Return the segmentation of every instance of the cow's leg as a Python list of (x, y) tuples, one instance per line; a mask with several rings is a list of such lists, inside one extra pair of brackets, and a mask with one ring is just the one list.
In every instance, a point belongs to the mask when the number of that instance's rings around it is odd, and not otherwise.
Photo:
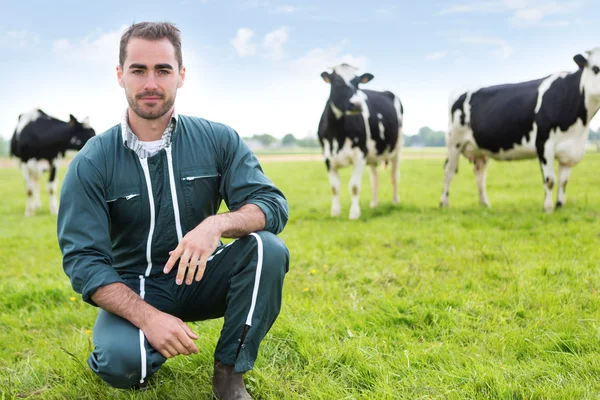
[(544, 146), (542, 157), (540, 157), (540, 163), (542, 171), (543, 177), (543, 181), (545, 192), (544, 209), (547, 213), (551, 213), (553, 209), (552, 191), (555, 183), (554, 162), (554, 150), (551, 146), (551, 144)]
[(489, 201), (487, 197), (486, 190), (486, 174), (488, 163), (487, 157), (479, 157), (474, 160), (474, 172), (479, 193), (480, 204), (485, 207), (490, 207)]
[(49, 180), (47, 186), (48, 191), (50, 199), (50, 212), (53, 216), (58, 214), (57, 185), (56, 174), (56, 160), (49, 160), (50, 169)]
[(366, 164), (365, 156), (359, 151), (356, 152), (358, 153), (355, 157), (353, 163), (353, 172), (349, 182), (349, 189), (351, 193), (351, 206), (349, 216), (351, 220), (359, 219), (361, 213), (359, 201), (362, 178)]
[(560, 208), (566, 204), (566, 186), (572, 170), (572, 167), (564, 164), (559, 164), (558, 173), (558, 193), (557, 197), (556, 208)]
[(370, 179), (372, 191), (372, 198), (370, 203), (370, 207), (373, 208), (377, 206), (378, 204), (378, 175), (377, 166), (370, 166)]
[(25, 212), (26, 217), (35, 215), (35, 205), (34, 194), (35, 184), (30, 172), (30, 166), (29, 162), (21, 162), (20, 164), (23, 177), (25, 181), (27, 197)]
[(400, 161), (400, 150), (399, 147), (396, 154), (391, 160), (391, 170), (390, 170), (393, 189), (393, 204), (397, 204), (400, 202), (399, 191), (399, 187), (400, 171), (399, 167)]
[(460, 146), (453, 144), (449, 144), (447, 150), (447, 156), (445, 164), (445, 175), (443, 192), (441, 197), (440, 204), (441, 207), (447, 207), (449, 202), (449, 188), (453, 177), (457, 171), (460, 152)]
[(340, 199), (340, 187), (341, 185), (338, 173), (337, 168), (331, 166), (328, 159), (326, 162), (328, 170), (328, 174), (332, 193), (331, 216), (335, 217), (339, 216), (341, 212)]

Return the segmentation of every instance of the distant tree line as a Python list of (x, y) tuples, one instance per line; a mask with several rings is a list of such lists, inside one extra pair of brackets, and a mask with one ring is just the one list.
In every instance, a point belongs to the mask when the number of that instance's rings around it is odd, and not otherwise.
[[(285, 135), (280, 139), (273, 136), (267, 133), (264, 133), (242, 138), (253, 147), (284, 147), (291, 148), (295, 147), (306, 148), (320, 148), (320, 144), (316, 135), (302, 138), (296, 138), (293, 134), (289, 133)], [(407, 147), (445, 147), (445, 132), (441, 131), (435, 131), (428, 127), (421, 127), (416, 135), (404, 135), (404, 145)], [(10, 147), (10, 139), (0, 138), (0, 156), (8, 156)], [(600, 144), (600, 131), (590, 130), (589, 142)]]

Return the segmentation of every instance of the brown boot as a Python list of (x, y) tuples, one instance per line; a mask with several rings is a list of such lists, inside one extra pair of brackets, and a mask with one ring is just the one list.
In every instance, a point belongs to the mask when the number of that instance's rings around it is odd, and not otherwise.
[(213, 387), (213, 392), (219, 400), (246, 400), (251, 398), (246, 390), (243, 378), (243, 373), (234, 373), (234, 365), (227, 365), (215, 360), (214, 364)]

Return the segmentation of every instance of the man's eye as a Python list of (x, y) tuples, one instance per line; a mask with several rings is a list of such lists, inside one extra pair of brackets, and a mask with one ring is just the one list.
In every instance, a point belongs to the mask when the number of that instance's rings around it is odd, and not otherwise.
[(142, 70), (133, 70), (132, 73), (136, 75), (140, 75), (144, 73), (143, 72)]
[(170, 74), (170, 71), (168, 70), (160, 70), (157, 72), (161, 75), (166, 75)]

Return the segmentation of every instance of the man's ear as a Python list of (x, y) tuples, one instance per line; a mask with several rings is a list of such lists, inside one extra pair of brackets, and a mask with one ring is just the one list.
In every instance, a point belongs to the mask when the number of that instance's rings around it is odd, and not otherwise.
[(119, 85), (123, 88), (124, 88), (123, 75), (123, 70), (121, 66), (117, 64), (116, 69), (117, 77)]

